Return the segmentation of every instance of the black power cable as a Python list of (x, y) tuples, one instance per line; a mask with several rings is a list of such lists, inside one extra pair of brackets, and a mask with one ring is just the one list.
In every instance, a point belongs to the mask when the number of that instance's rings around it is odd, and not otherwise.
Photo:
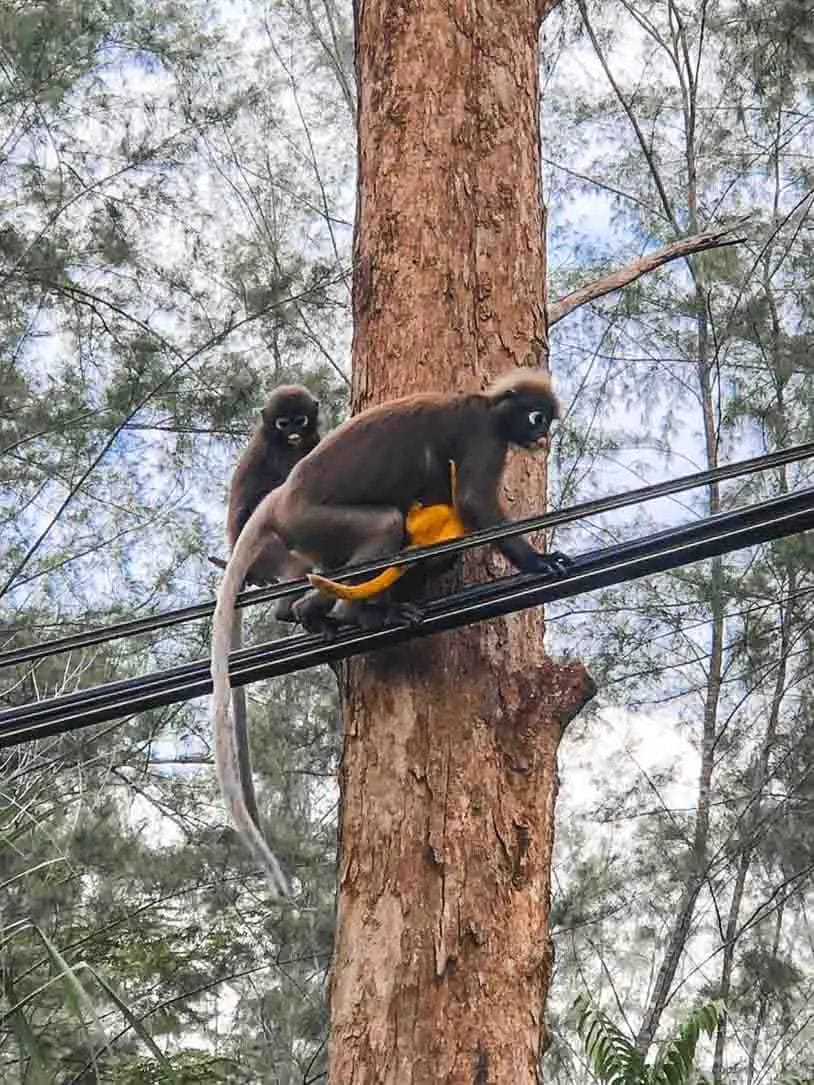
[[(806, 459), (814, 456), (814, 441), (775, 452), (586, 502), (561, 510), (498, 525), (449, 542), (418, 548), (407, 553), (333, 573), (333, 579), (343, 580), (352, 575), (375, 574), (388, 567), (415, 563), (428, 557), (452, 554), (514, 536), (543, 530), (605, 512), (652, 500), (730, 478), (743, 476)], [(208, 617), (214, 610), (214, 600), (139, 619), (135, 619), (0, 653), (0, 668), (44, 658), (53, 655)], [(238, 597), (237, 606), (243, 607), (276, 599), (299, 592), (309, 585), (301, 579), (264, 588), (243, 592)]]
[[(814, 527), (814, 487), (767, 501), (579, 556), (568, 571), (554, 578), (536, 574), (513, 576), (472, 587), (426, 604), (422, 624), (412, 628), (399, 627), (373, 632), (348, 631), (330, 643), (315, 635), (291, 636), (231, 654), (230, 671), (233, 685), (241, 685), (378, 649), (674, 568), (734, 550), (809, 530)], [(208, 660), (200, 660), (180, 668), (102, 686), (0, 713), (0, 748), (22, 741), (65, 732), (194, 698), (212, 692)]]

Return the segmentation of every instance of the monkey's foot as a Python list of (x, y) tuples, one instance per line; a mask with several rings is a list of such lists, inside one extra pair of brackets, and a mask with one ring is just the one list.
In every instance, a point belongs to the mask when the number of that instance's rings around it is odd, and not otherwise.
[(320, 635), (325, 640), (331, 642), (335, 640), (342, 627), (342, 623), (340, 623), (331, 617), (326, 615), (320, 615), (318, 616), (307, 616), (305, 620), (300, 620), (300, 624), (307, 633)]
[(329, 613), (335, 601), (326, 597), (319, 590), (313, 590), (292, 601), (289, 610), (292, 621), (297, 622), (308, 632), (322, 635), (328, 639), (334, 639), (337, 633), (339, 623), (335, 617)]
[(297, 624), (300, 620), (296, 613), (295, 606), (296, 598), (288, 596), (278, 600), (274, 608), (274, 619), (282, 623), (290, 623)]
[(413, 627), (419, 625), (423, 620), (424, 614), (423, 609), (414, 603), (402, 602), (390, 602), (383, 605), (369, 605), (362, 608), (358, 616), (360, 626), (367, 630), (376, 630), (385, 628), (402, 626)]
[(388, 614), (388, 619), (392, 624), (405, 625), (412, 627), (419, 625), (423, 622), (425, 609), (414, 603), (390, 603)]
[(360, 630), (364, 632), (375, 632), (385, 628), (397, 626), (415, 626), (423, 620), (423, 610), (414, 603), (400, 603), (389, 601), (377, 600), (360, 602), (339, 601), (331, 613), (330, 618), (346, 629)]

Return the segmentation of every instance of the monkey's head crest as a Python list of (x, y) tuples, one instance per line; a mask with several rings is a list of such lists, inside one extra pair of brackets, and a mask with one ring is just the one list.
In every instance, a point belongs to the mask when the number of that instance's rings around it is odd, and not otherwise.
[(560, 417), (560, 405), (552, 389), (550, 375), (544, 370), (517, 369), (502, 375), (493, 382), (486, 393), (494, 406), (502, 436), (511, 444), (528, 449), (547, 447), (549, 431), (553, 420)]

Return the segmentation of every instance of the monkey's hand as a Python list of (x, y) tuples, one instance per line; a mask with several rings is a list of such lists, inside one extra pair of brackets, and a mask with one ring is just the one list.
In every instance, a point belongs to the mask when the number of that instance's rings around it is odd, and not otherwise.
[(561, 575), (571, 564), (571, 560), (564, 554), (558, 551), (550, 551), (546, 553), (542, 553), (533, 548), (524, 537), (508, 537), (497, 542), (497, 546), (503, 554), (519, 572), (553, 577)]
[(560, 551), (549, 551), (545, 553), (537, 553), (533, 565), (523, 570), (525, 572), (530, 572), (540, 575), (558, 576), (568, 571), (573, 563), (569, 557)]
[(522, 555), (522, 562), (516, 563), (522, 573), (532, 573), (536, 576), (555, 577), (567, 573), (573, 563), (567, 555), (557, 550), (550, 550), (546, 553), (542, 553), (529, 547)]

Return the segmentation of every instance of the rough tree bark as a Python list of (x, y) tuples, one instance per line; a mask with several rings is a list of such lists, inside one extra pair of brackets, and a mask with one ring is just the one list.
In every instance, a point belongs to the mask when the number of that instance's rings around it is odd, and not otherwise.
[[(336, 949), (331, 974), (330, 1081), (336, 1085), (536, 1083), (545, 1031), (542, 1017), (553, 963), (548, 924), (558, 745), (565, 727), (594, 691), (581, 664), (557, 665), (544, 655), (542, 614), (532, 611), (351, 662), (343, 682), (345, 725)], [(547, 364), (544, 215), (541, 199), (538, 112), (538, 28), (545, 11), (529, 0), (420, 1), (358, 0), (356, 34), (359, 105), (359, 173), (354, 284), (353, 409), (416, 390), (476, 389), (510, 366)], [(513, 516), (541, 510), (545, 499), (545, 463), (517, 455), (508, 471), (506, 502)], [(468, 580), (506, 570), (491, 554), (468, 557), (457, 574)]]

